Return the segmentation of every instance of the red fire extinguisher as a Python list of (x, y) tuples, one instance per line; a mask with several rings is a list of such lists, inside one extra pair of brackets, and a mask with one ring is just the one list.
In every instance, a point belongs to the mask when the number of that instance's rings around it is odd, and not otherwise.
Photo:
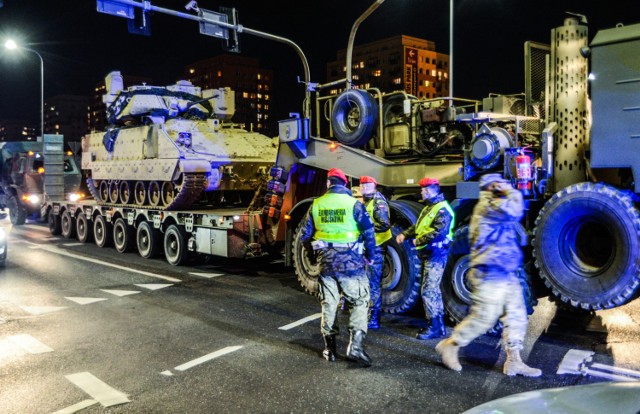
[(531, 189), (532, 173), (531, 163), (531, 159), (527, 154), (522, 153), (515, 158), (516, 164), (516, 177), (517, 189), (527, 193)]

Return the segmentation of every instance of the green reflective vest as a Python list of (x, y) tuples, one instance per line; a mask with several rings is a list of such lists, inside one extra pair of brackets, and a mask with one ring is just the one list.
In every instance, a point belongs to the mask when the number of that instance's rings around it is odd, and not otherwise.
[[(430, 210), (423, 216), (421, 220), (417, 223), (415, 231), (417, 239), (424, 235), (435, 230), (431, 226), (438, 212), (443, 208), (444, 208), (450, 213), (452, 218), (449, 229), (449, 233), (447, 237), (451, 240), (453, 240), (453, 231), (455, 223), (454, 222), (455, 216), (453, 211), (447, 201), (442, 201), (432, 206)], [(427, 247), (426, 244), (422, 246), (416, 247), (416, 249), (421, 249)]]
[[(388, 240), (392, 238), (392, 233), (390, 229), (383, 232), (376, 232), (375, 234), (376, 246), (379, 246)], [(375, 204), (376, 197), (374, 196), (366, 205), (366, 209), (370, 216), (373, 221), (374, 217), (373, 213)]]
[(314, 200), (312, 207), (312, 215), (316, 230), (314, 238), (325, 242), (346, 243), (356, 242), (359, 238), (360, 233), (354, 215), (354, 207), (357, 200), (351, 196), (346, 194), (326, 193), (326, 194)]

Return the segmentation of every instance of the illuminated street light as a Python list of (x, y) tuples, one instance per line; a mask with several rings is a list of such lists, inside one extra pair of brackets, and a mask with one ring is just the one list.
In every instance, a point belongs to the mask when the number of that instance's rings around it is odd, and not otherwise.
[(20, 49), (34, 53), (39, 57), (40, 61), (40, 100), (40, 113), (41, 117), (40, 130), (40, 137), (36, 140), (42, 142), (44, 135), (44, 65), (42, 56), (36, 50), (24, 47), (19, 47), (14, 40), (10, 39), (5, 42), (5, 47), (10, 50)]

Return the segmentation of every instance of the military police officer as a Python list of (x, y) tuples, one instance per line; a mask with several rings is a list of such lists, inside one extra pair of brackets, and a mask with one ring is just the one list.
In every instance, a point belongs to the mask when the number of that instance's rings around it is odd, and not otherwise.
[(369, 320), (368, 329), (379, 329), (379, 319), (381, 308), (381, 293), (380, 288), (385, 250), (385, 242), (392, 238), (390, 227), (389, 208), (386, 198), (377, 190), (377, 181), (372, 177), (363, 175), (360, 179), (360, 189), (366, 209), (372, 219), (374, 224), (376, 247), (373, 265), (367, 267), (367, 271), (370, 284), (370, 299)]
[(492, 327), (500, 317), (503, 322), (503, 340), (507, 353), (507, 358), (503, 368), (503, 373), (510, 376), (517, 375), (536, 377), (541, 375), (541, 370), (527, 366), (522, 360), (520, 352), (527, 329), (527, 313), (522, 287), (516, 273), (522, 265), (523, 256), (518, 241), (518, 226), (523, 214), (523, 198), (521, 193), (499, 174), (486, 174), (480, 178), (480, 199), (474, 208), (469, 228), (469, 238), (471, 250), (471, 258), (469, 276), (473, 292), (470, 313), (454, 330), (450, 338), (440, 342), (436, 348), (446, 366), (459, 372), (462, 368), (458, 360), (458, 348), (465, 346)]
[(415, 225), (410, 227), (395, 238), (399, 245), (407, 238), (414, 238), (413, 242), (422, 261), (422, 277), (421, 294), (426, 316), (429, 321), (429, 326), (419, 331), (416, 336), (419, 339), (424, 340), (446, 336), (444, 321), (444, 310), (440, 285), (444, 271), (449, 250), (449, 245), (453, 237), (454, 219), (454, 212), (440, 192), (440, 182), (436, 179), (426, 177), (420, 180), (421, 192), (425, 205)]
[(336, 315), (341, 294), (344, 296), (350, 311), (349, 325), (350, 341), (347, 351), (347, 358), (367, 366), (371, 365), (371, 358), (365, 353), (364, 345), (367, 329), (368, 302), (370, 298), (369, 283), (365, 270), (365, 264), (372, 264), (375, 252), (375, 240), (373, 223), (363, 204), (352, 196), (351, 191), (346, 187), (347, 178), (341, 170), (334, 168), (328, 171), (327, 185), (328, 189), (324, 195), (315, 199), (304, 222), (302, 233), (302, 241), (311, 245), (316, 255), (320, 270), (319, 283), (319, 297), (322, 307), (321, 331), (323, 335), (325, 346), (322, 356), (329, 361), (336, 361), (336, 336), (339, 332)]

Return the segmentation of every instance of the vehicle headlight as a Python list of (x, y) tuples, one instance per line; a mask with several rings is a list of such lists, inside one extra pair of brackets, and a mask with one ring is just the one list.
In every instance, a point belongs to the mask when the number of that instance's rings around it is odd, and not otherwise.
[(33, 194), (29, 194), (24, 197), (25, 200), (34, 205), (35, 205), (39, 204), (41, 200), (39, 195)]
[(80, 193), (71, 193), (69, 194), (68, 195), (68, 200), (74, 202), (84, 198), (84, 194)]

